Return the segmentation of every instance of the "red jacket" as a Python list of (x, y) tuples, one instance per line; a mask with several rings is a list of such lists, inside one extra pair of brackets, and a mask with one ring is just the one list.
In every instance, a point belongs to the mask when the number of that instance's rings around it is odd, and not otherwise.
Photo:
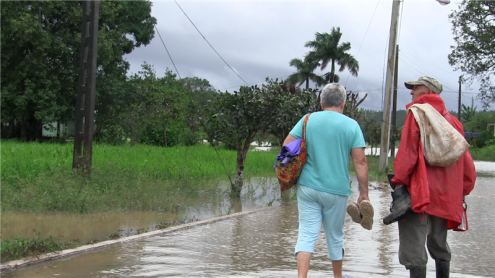
[[(405, 124), (403, 128), (399, 148), (394, 163), (394, 168), (395, 176), (392, 180), (393, 183), (406, 185), (411, 196), (413, 211), (419, 213), (425, 213), (449, 220), (449, 228), (456, 227), (461, 223), (463, 210), (463, 197), (468, 194), (473, 190), (476, 177), (474, 162), (468, 150), (456, 163), (447, 167), (436, 167), (427, 165), (424, 158), (423, 151), (423, 147), (420, 138), (420, 130), (412, 112), (408, 112), (405, 120)], [(418, 103), (428, 103), (434, 107), (453, 127), (463, 134), (463, 126), (459, 121), (446, 110), (444, 102), (439, 95), (433, 94), (428, 94), (420, 97), (405, 107), (408, 108), (412, 105)]]

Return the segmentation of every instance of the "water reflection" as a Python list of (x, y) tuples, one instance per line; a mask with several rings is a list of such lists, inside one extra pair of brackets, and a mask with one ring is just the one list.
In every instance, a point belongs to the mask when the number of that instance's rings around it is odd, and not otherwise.
[(2, 239), (8, 239), (21, 236), (25, 238), (34, 237), (36, 231), (40, 231), (40, 237), (43, 238), (50, 234), (56, 238), (67, 240), (79, 240), (84, 243), (93, 240), (104, 240), (113, 235), (126, 236), (135, 234), (139, 231), (152, 228), (159, 223), (170, 222), (176, 220), (179, 216), (175, 214), (140, 212), (117, 213), (113, 212), (109, 213), (82, 214), (50, 214), (46, 215), (23, 213), (3, 213), (1, 219), (1, 229)]
[[(260, 212), (209, 224), (106, 249), (19, 269), (15, 272), (6, 274), (5, 277), (52, 277), (56, 275), (63, 277), (293, 277), (297, 276), (296, 263), (293, 253), (297, 234), (297, 203), (278, 200), (271, 209)], [(386, 226), (381, 223), (381, 218), (387, 214), (390, 200), (390, 196), (387, 188), (381, 189), (375, 184), (377, 188), (370, 190), (370, 197), (376, 212), (373, 229), (369, 231), (362, 228), (347, 217), (345, 225), (346, 234), (344, 272), (354, 278), (365, 277), (409, 277), (408, 273), (398, 262), (398, 233), (396, 224)], [(466, 232), (449, 232), (449, 241), (453, 253), (451, 278), (492, 277), (495, 270), (492, 262), (495, 243), (492, 233), (495, 227), (495, 223), (489, 219), (488, 208), (493, 210), (491, 204), (495, 199), (495, 178), (478, 178), (473, 194), (467, 197), (470, 230)], [(331, 277), (331, 264), (327, 257), (325, 241), (323, 234), (317, 242), (310, 272), (312, 277)], [(428, 277), (435, 277), (434, 262), (431, 258), (428, 263)], [(242, 210), (251, 205), (242, 202)], [(354, 200), (358, 197), (354, 192), (350, 200)], [(229, 204), (232, 212), (237, 204)], [(353, 190), (357, 192), (355, 181)]]
[(226, 182), (219, 184), (223, 196), (207, 196), (203, 198), (186, 201), (193, 204), (184, 211), (175, 213), (131, 212), (122, 213), (116, 212), (81, 214), (44, 214), (22, 213), (1, 213), (1, 233), (2, 239), (9, 239), (18, 237), (33, 238), (38, 231), (42, 239), (49, 234), (56, 238), (67, 240), (78, 240), (83, 243), (93, 240), (105, 240), (112, 236), (127, 236), (155, 229), (157, 225), (178, 220), (185, 221), (210, 219), (219, 216), (266, 206), (272, 204), (278, 204), (280, 200), (280, 193), (274, 180), (269, 178), (252, 178), (247, 180), (242, 192), (242, 200), (229, 198), (230, 183)]

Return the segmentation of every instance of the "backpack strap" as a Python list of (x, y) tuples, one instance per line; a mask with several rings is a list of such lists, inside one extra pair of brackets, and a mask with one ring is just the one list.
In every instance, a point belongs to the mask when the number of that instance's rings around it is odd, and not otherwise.
[(303, 124), (303, 128), (302, 137), (304, 139), (306, 139), (306, 127), (309, 117), (311, 113), (307, 115), (306, 116)]

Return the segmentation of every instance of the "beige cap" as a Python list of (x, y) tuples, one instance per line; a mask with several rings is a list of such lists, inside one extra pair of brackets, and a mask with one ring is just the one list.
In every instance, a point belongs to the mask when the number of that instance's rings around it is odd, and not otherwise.
[(414, 86), (423, 85), (427, 87), (431, 90), (436, 94), (440, 94), (442, 92), (443, 88), (441, 84), (434, 78), (426, 76), (421, 76), (418, 80), (406, 82), (405, 83), (406, 88), (411, 89), (415, 88), (414, 87)]

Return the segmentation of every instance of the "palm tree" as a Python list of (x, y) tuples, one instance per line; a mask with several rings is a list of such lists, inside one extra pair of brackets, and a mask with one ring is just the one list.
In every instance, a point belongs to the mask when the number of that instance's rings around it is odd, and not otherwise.
[(306, 42), (305, 46), (313, 49), (312, 56), (321, 61), (321, 70), (325, 69), (330, 62), (331, 70), (328, 74), (329, 82), (337, 82), (338, 79), (335, 73), (335, 66), (336, 64), (340, 66), (339, 71), (342, 72), (346, 67), (353, 76), (357, 76), (359, 69), (359, 63), (351, 54), (347, 53), (351, 48), (351, 44), (349, 42), (339, 43), (342, 35), (340, 31), (340, 27), (333, 27), (331, 33), (332, 34), (324, 33), (318, 33), (317, 31), (315, 40)]
[(296, 67), (297, 71), (289, 76), (286, 80), (289, 84), (298, 84), (299, 87), (306, 81), (306, 89), (309, 89), (309, 79), (318, 84), (322, 82), (323, 78), (320, 76), (314, 73), (314, 70), (320, 65), (317, 59), (315, 61), (311, 55), (307, 55), (304, 59), (304, 61), (298, 58), (292, 59), (289, 64), (291, 66)]
[(474, 119), (477, 113), (477, 106), (474, 106), (474, 99), (472, 99), (472, 102), (471, 107), (466, 106), (463, 104), (462, 103), (461, 116), (461, 120), (464, 124)]
[[(319, 87), (323, 86), (329, 83), (335, 82), (339, 82), (340, 78), (339, 75), (335, 74), (333, 75), (330, 73), (332, 72), (327, 72), (320, 77), (322, 77), (322, 81), (323, 82), (317, 83), (318, 88)], [(332, 77), (333, 76), (333, 81), (331, 81), (332, 79)]]

